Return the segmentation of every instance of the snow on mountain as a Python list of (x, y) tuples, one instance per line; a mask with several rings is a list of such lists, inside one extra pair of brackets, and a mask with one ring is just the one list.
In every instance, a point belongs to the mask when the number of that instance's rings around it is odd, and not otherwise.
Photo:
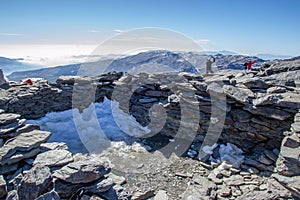
[[(96, 62), (84, 63), (83, 65), (77, 64), (55, 67), (23, 72), (15, 72), (8, 76), (9, 80), (16, 81), (29, 77), (36, 78), (43, 78), (48, 80), (53, 83), (58, 77), (63, 75), (68, 76), (76, 75), (80, 73), (80, 75), (95, 75), (111, 71), (118, 71), (135, 73), (146, 72), (150, 73), (167, 72), (180, 72), (201, 73), (205, 72), (206, 61), (209, 55), (205, 54), (202, 52), (173, 52), (160, 50), (158, 51), (152, 51), (142, 52), (135, 55), (125, 56), (112, 59), (102, 59)], [(214, 56), (216, 61), (213, 65), (213, 70), (231, 69), (235, 69), (239, 70), (243, 69), (243, 64), (250, 60), (256, 60), (255, 65), (261, 66), (266, 61), (257, 57), (240, 55), (230, 55), (216, 54)]]

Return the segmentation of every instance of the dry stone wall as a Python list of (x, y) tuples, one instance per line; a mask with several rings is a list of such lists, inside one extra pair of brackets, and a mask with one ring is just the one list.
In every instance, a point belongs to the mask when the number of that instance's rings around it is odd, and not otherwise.
[[(45, 131), (41, 131), (38, 126), (25, 124), (25, 119), (32, 119), (42, 117), (48, 112), (61, 111), (76, 107), (82, 110), (94, 101), (102, 101), (104, 97), (118, 101), (122, 110), (134, 116), (141, 125), (148, 126), (156, 134), (142, 141), (151, 146), (153, 150), (160, 148), (165, 145), (173, 139), (191, 142), (188, 147), (191, 157), (196, 158), (202, 144), (208, 136), (209, 128), (221, 120), (222, 124), (220, 138), (208, 138), (209, 142), (232, 143), (243, 149), (248, 155), (241, 166), (247, 173), (236, 170), (212, 172), (208, 178), (210, 180), (205, 191), (218, 191), (222, 197), (257, 198), (261, 194), (263, 199), (271, 194), (262, 187), (257, 190), (263, 193), (247, 191), (246, 185), (256, 185), (255, 181), (246, 184), (245, 179), (259, 173), (275, 173), (271, 176), (285, 188), (296, 198), (300, 197), (299, 179), (300, 171), (299, 153), (300, 149), (300, 120), (299, 116), (300, 102), (300, 95), (299, 84), (295, 78), (300, 71), (297, 67), (286, 69), (284, 65), (280, 64), (259, 72), (255, 71), (247, 74), (237, 71), (223, 71), (207, 76), (183, 73), (155, 74), (142, 73), (137, 75), (117, 73), (111, 73), (93, 77), (60, 77), (56, 83), (49, 83), (44, 80), (34, 80), (34, 86), (29, 86), (25, 84), (13, 83), (1, 85), (0, 93), (0, 198), (38, 199), (51, 198), (55, 199), (76, 197), (83, 190), (90, 194), (96, 194), (106, 199), (127, 199), (131, 197), (120, 184), (121, 177), (110, 174), (110, 165), (107, 161), (87, 156), (72, 155), (64, 143), (46, 143), (52, 133)], [(193, 188), (188, 187), (184, 195), (197, 197), (204, 194), (193, 193)], [(213, 169), (213, 164), (209, 165), (200, 162), (205, 168)], [(208, 188), (210, 184), (220, 185), (216, 188)], [(223, 182), (230, 187), (225, 186), (218, 188)], [(208, 180), (202, 177), (202, 183)], [(197, 182), (195, 175), (192, 180)], [(162, 118), (166, 120), (161, 123)]]

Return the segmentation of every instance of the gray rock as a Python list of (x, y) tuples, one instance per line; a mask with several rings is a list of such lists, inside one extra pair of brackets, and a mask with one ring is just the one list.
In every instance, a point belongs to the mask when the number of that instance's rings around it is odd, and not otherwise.
[(266, 156), (274, 162), (276, 162), (276, 161), (278, 157), (276, 154), (269, 150), (265, 150), (264, 153)]
[(258, 88), (259, 89), (268, 89), (269, 87), (270, 86), (261, 79), (257, 77), (253, 78), (247, 79), (242, 82), (247, 88), (252, 89)]
[(19, 200), (19, 199), (18, 195), (17, 190), (14, 190), (10, 191), (7, 195), (6, 200)]
[(21, 120), (19, 120), (16, 122), (3, 126), (0, 127), (0, 138), (5, 138), (12, 137), (8, 134), (12, 132), (13, 132), (18, 128), (22, 126), (25, 122), (27, 120), (23, 119)]
[(272, 105), (278, 102), (279, 99), (282, 98), (281, 95), (275, 94), (269, 94), (271, 95), (267, 95), (263, 97), (256, 99), (253, 100), (253, 105), (256, 106), (263, 106)]
[(25, 152), (17, 152), (13, 155), (1, 161), (2, 164), (5, 165), (12, 165), (19, 162), (19, 161), (34, 157), (35, 156), (41, 152), (40, 148), (36, 148), (29, 151)]
[(112, 173), (110, 173), (106, 176), (108, 176), (112, 179), (113, 183), (120, 185), (127, 183), (126, 182), (126, 181), (125, 177), (121, 176), (118, 176)]
[(248, 112), (243, 110), (238, 109), (234, 109), (229, 113), (231, 113), (234, 121), (237, 121), (242, 123), (249, 122), (251, 118), (252, 115)]
[(13, 172), (18, 170), (19, 163), (14, 163), (16, 164), (8, 165), (3, 165), (1, 166), (0, 164), (0, 174), (5, 175)]
[(224, 178), (224, 183), (228, 186), (239, 186), (245, 184), (244, 179), (241, 175), (233, 175), (228, 178)]
[(300, 159), (299, 161), (300, 153), (300, 147), (299, 142), (300, 144), (300, 140), (294, 133), (292, 136), (288, 136), (283, 139), (280, 154), (278, 159), (277, 160), (276, 167), (279, 174), (287, 176), (296, 176), (300, 175)]
[(218, 194), (222, 197), (227, 197), (231, 195), (231, 189), (230, 188), (225, 186), (220, 186), (222, 187), (218, 190)]
[(46, 142), (49, 138), (51, 134), (50, 132), (35, 130), (34, 131), (23, 133), (14, 138), (11, 139), (6, 142), (4, 146), (0, 149), (0, 164), (3, 165), (7, 163), (12, 163), (10, 164), (17, 162), (21, 160), (25, 157), (19, 156), (12, 161), (9, 161), (15, 153), (17, 155), (22, 155), (22, 153), (17, 154), (19, 153), (16, 152), (21, 152), (25, 153), (30, 151), (31, 150), (36, 150), (33, 148), (38, 148), (41, 143)]
[(144, 99), (139, 99), (139, 102), (142, 103), (151, 103), (156, 102), (159, 100), (156, 98), (142, 98)]
[(48, 143), (44, 143), (40, 145), (42, 151), (57, 150), (68, 150), (68, 145), (67, 147), (66, 143), (62, 142), (52, 142)]
[(169, 200), (169, 198), (167, 192), (163, 190), (159, 190), (156, 194), (154, 198), (154, 200)]
[(248, 105), (249, 103), (249, 98), (247, 94), (238, 88), (230, 85), (225, 85), (223, 86), (224, 92), (225, 94), (230, 97), (236, 100), (236, 101), (245, 105)]
[(268, 107), (254, 107), (250, 105), (246, 106), (243, 109), (248, 111), (253, 114), (256, 115), (264, 116), (265, 117), (279, 120), (283, 121), (291, 117), (291, 113), (286, 112), (286, 111), (274, 108)]
[(112, 187), (113, 183), (113, 182), (111, 178), (104, 178), (106, 179), (102, 179), (95, 183), (91, 185), (89, 185), (84, 187), (86, 191), (92, 193), (96, 194), (105, 192), (109, 190)]
[(0, 198), (1, 198), (5, 197), (7, 193), (7, 189), (6, 182), (3, 177), (4, 176), (0, 175)]
[(45, 194), (40, 196), (36, 199), (34, 200), (60, 200), (60, 198), (57, 192), (53, 191), (49, 192)]
[(145, 93), (146, 96), (155, 97), (168, 97), (169, 96), (169, 92), (163, 91), (154, 91), (150, 90)]
[(17, 189), (19, 198), (22, 199), (26, 200), (30, 200), (34, 199), (47, 192), (49, 188), (51, 185), (52, 178), (49, 167), (38, 165), (36, 166), (35, 166), (27, 173), (25, 175), (22, 179)]
[(272, 94), (279, 93), (283, 93), (287, 91), (288, 90), (284, 87), (274, 86), (276, 87), (271, 87), (267, 89), (267, 93)]
[(97, 194), (106, 192), (112, 188), (113, 183), (112, 179), (108, 178), (104, 178), (106, 179), (101, 179), (92, 184), (86, 183), (82, 183), (74, 184), (70, 183), (57, 179), (55, 182), (55, 190), (59, 195), (59, 196), (63, 198), (68, 198), (75, 194), (74, 193), (80, 189), (84, 189), (85, 193), (86, 192)]
[(155, 192), (154, 190), (148, 190), (144, 192), (141, 192), (137, 191), (139, 192), (134, 192), (134, 194), (133, 194), (131, 199), (134, 200), (145, 200), (150, 198), (154, 196)]
[(63, 84), (68, 85), (74, 85), (76, 77), (77, 78), (79, 77), (77, 76), (60, 76), (56, 81), (56, 83), (60, 85), (65, 85)]
[(239, 200), (254, 199), (252, 200), (257, 199), (264, 199), (269, 200), (278, 199), (278, 194), (269, 193), (268, 191), (261, 191), (253, 190), (249, 190), (245, 192), (244, 191), (243, 195), (240, 196), (235, 199), (237, 200)]
[(284, 187), (290, 191), (293, 195), (295, 198), (299, 198), (300, 200), (300, 176), (288, 177), (283, 176), (278, 174), (272, 174), (272, 177)]
[(0, 115), (0, 126), (3, 126), (8, 125), (13, 123), (18, 122), (18, 121), (21, 116), (19, 114), (7, 113), (3, 113), (1, 114)]
[(244, 162), (244, 164), (255, 167), (256, 168), (259, 170), (264, 171), (272, 171), (271, 168), (270, 168), (263, 164), (255, 160), (250, 159), (246, 159)]
[(109, 164), (109, 163), (105, 161), (98, 160), (96, 161), (82, 161), (71, 163), (70, 163), (62, 168), (54, 172), (53, 176), (67, 182), (75, 184), (80, 183), (89, 183), (98, 180), (110, 171)]
[(259, 169), (258, 171), (257, 169), (253, 167), (250, 167), (247, 169), (250, 174), (258, 174), (259, 173)]
[(267, 165), (271, 165), (275, 162), (265, 156), (264, 154), (263, 154), (259, 156), (258, 161), (262, 163), (263, 164)]
[(54, 190), (58, 193), (61, 198), (69, 198), (77, 191), (81, 188), (83, 188), (85, 184), (74, 184), (70, 183), (57, 179), (56, 179), (54, 183)]
[(186, 190), (181, 196), (182, 200), (183, 199), (189, 200), (188, 199), (196, 200), (196, 199), (206, 200), (210, 199), (211, 194), (212, 196), (211, 191), (217, 186), (212, 182), (210, 181), (206, 178), (202, 176), (198, 175), (193, 177), (193, 182), (197, 184), (189, 184)]
[(69, 151), (65, 150), (49, 150), (51, 151), (47, 151), (38, 155), (37, 156), (33, 164), (33, 165), (37, 165), (38, 164), (50, 167), (56, 167), (63, 166), (71, 162), (73, 162), (73, 158), (71, 153)]

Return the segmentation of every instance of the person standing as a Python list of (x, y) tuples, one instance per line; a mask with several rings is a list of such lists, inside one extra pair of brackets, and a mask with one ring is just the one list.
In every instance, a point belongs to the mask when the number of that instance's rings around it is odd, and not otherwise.
[(251, 71), (252, 65), (257, 61), (253, 60), (255, 61), (249, 61), (247, 66), (247, 70), (250, 71)]
[(216, 62), (215, 61), (215, 58), (213, 56), (209, 56), (206, 61), (206, 75), (210, 73), (213, 73), (212, 68), (212, 63)]

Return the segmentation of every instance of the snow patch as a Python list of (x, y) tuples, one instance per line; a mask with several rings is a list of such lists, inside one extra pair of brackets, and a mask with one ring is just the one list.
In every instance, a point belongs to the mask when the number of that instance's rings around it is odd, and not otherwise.
[(72, 153), (99, 153), (111, 145), (111, 141), (123, 141), (127, 144), (130, 144), (152, 131), (147, 128), (140, 125), (133, 116), (128, 115), (119, 108), (118, 102), (108, 100), (106, 97), (102, 103), (93, 103), (81, 113), (76, 109), (72, 109), (60, 112), (52, 112), (41, 118), (36, 120), (27, 120), (26, 124), (36, 124), (40, 126), (41, 130), (49, 131), (53, 134), (47, 142), (65, 142)]

